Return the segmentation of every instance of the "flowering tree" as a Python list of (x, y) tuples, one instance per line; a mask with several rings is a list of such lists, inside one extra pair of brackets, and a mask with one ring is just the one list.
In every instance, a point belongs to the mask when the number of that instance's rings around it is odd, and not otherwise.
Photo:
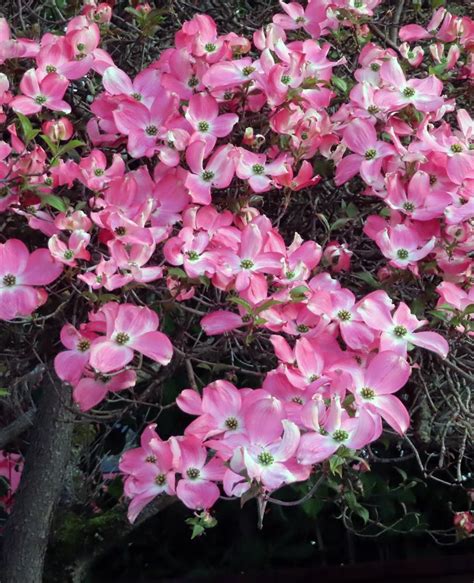
[[(129, 522), (142, 521), (152, 507), (175, 500), (188, 507), (194, 536), (216, 523), (211, 509), (220, 498), (257, 501), (259, 523), (284, 487), (300, 483), (298, 505), (313, 497), (322, 483), (369, 470), (373, 445), (382, 434), (401, 442), (412, 424), (406, 400), (396, 395), (409, 384), (410, 401), (430, 402), (429, 365), (446, 372), (455, 399), (461, 436), (454, 478), (461, 485), (469, 430), (469, 363), (461, 346), (469, 353), (474, 297), (472, 292), (474, 192), (473, 123), (463, 99), (473, 73), (474, 22), (437, 7), (426, 26), (411, 23), (401, 27), (399, 11), (388, 35), (371, 20), (381, 1), (312, 0), (306, 4), (279, 2), (270, 21), (250, 36), (220, 32), (210, 15), (196, 14), (184, 22), (162, 52), (145, 51), (127, 68), (113, 44), (122, 24), (138, 32), (148, 50), (165, 16), (145, 3), (114, 14), (111, 3), (87, 2), (80, 13), (57, 22), (47, 13), (52, 29), (27, 40), (0, 20), (0, 124), (0, 210), (3, 220), (0, 248), (0, 315), (5, 363), (5, 429), (0, 443), (8, 493), (5, 552), (8, 581), (39, 581), (51, 517), (68, 470), (87, 478), (86, 504), (100, 512), (91, 491), (118, 479), (125, 484), (117, 506), (127, 503)], [(101, 466), (101, 436), (117, 424), (133, 434), (113, 468)], [(90, 427), (91, 438), (70, 461), (75, 427)], [(351, 512), (370, 525), (376, 522), (354, 496), (344, 498)], [(84, 470), (79, 459), (92, 447), (97, 464)], [(469, 513), (460, 508), (454, 525), (472, 524)], [(405, 436), (425, 475), (430, 474), (409, 436)], [(343, 51), (348, 39), (358, 48), (355, 56)], [(33, 423), (29, 447), (21, 438)], [(160, 427), (169, 412), (175, 426)]]

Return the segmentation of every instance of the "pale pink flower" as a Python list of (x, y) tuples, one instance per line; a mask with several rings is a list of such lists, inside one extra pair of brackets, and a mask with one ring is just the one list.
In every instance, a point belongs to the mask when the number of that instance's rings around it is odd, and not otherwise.
[(176, 490), (177, 497), (190, 509), (207, 509), (213, 506), (220, 494), (219, 487), (213, 482), (222, 480), (225, 470), (222, 460), (215, 457), (207, 463), (207, 449), (201, 445), (201, 440), (193, 436), (187, 436), (180, 438), (171, 437), (170, 441), (173, 457), (173, 466), (182, 476), (177, 485)]
[(48, 249), (37, 249), (30, 254), (24, 243), (16, 239), (11, 239), (0, 245), (0, 320), (10, 320), (18, 316), (28, 316), (46, 301), (47, 297), (45, 290), (40, 287), (51, 283), (58, 278), (62, 271), (62, 265), (54, 261)]
[(15, 97), (10, 103), (12, 109), (25, 115), (29, 115), (39, 113), (44, 107), (56, 111), (60, 111), (66, 113), (70, 113), (71, 109), (70, 105), (62, 99), (69, 84), (67, 79), (54, 73), (49, 74), (40, 81), (34, 69), (30, 69), (24, 74), (20, 84), (20, 89), (23, 95)]
[(102, 373), (107, 373), (121, 369), (133, 360), (135, 351), (142, 354), (163, 365), (167, 365), (172, 358), (173, 348), (167, 336), (157, 330), (159, 323), (158, 315), (148, 308), (135, 306), (131, 304), (118, 304), (114, 302), (109, 302), (102, 307), (100, 312), (105, 318), (107, 336), (95, 339), (91, 348), (90, 364), (96, 370)]
[(447, 341), (438, 333), (431, 331), (416, 332), (417, 329), (427, 324), (427, 320), (419, 320), (411, 313), (409, 307), (402, 301), (392, 316), (393, 303), (385, 292), (374, 292), (367, 296), (360, 302), (358, 310), (365, 322), (372, 328), (381, 332), (380, 341), (380, 351), (392, 351), (403, 357), (407, 354), (408, 343), (432, 351), (444, 358), (448, 355), (449, 348)]
[(197, 140), (203, 141), (206, 145), (205, 151), (205, 155), (209, 155), (216, 143), (217, 139), (224, 137), (231, 133), (232, 129), (239, 119), (236, 114), (230, 113), (219, 115), (219, 109), (217, 101), (210, 94), (200, 93), (191, 96), (188, 109), (186, 110), (185, 117), (195, 132), (191, 135), (191, 142)]

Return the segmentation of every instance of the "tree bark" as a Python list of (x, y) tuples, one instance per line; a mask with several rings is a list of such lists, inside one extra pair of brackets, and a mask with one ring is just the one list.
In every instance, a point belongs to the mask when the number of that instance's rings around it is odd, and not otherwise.
[(49, 385), (44, 387), (34, 425), (30, 434), (30, 445), (27, 452), (24, 469), (19, 488), (16, 493), (12, 512), (7, 522), (4, 533), (2, 583), (41, 583), (49, 533), (55, 505), (59, 496), (71, 447), (73, 427), (73, 414), (71, 408), (71, 390), (65, 386), (60, 387)]

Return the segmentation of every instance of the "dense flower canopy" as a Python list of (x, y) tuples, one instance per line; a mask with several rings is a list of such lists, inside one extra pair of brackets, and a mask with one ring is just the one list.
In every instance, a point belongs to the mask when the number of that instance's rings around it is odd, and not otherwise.
[[(64, 322), (54, 366), (58, 378), (70, 384), (79, 410), (88, 411), (119, 391), (134, 390), (144, 361), (169, 366), (175, 350), (170, 330), (160, 331), (159, 305), (151, 295), (159, 282), (166, 284), (168, 297), (185, 305), (206, 285), (221, 293), (222, 304), (202, 306), (202, 337), (234, 333), (247, 344), (260, 334), (270, 339), (278, 363), (255, 389), (224, 379), (182, 391), (176, 404), (193, 418), (183, 433), (162, 441), (157, 422), (143, 431), (140, 447), (127, 451), (120, 460), (132, 522), (156, 495), (175, 495), (191, 510), (209, 510), (222, 494), (237, 498), (252, 492), (263, 499), (284, 485), (307, 480), (316, 467), (338, 452), (360, 450), (381, 436), (383, 423), (402, 435), (411, 423), (407, 408), (395, 394), (406, 385), (414, 367), (410, 352), (417, 346), (446, 359), (449, 349), (446, 338), (381, 288), (359, 298), (336, 278), (351, 269), (351, 242), (329, 240), (324, 247), (295, 233), (290, 242), (257, 204), (264, 197), (291, 197), (292, 192), (306, 189), (308, 196), (322, 179), (313, 168), (317, 156), (333, 167), (335, 184), (341, 188), (354, 177), (363, 184), (363, 194), (385, 202), (383, 212), (366, 217), (364, 232), (387, 260), (376, 276), (380, 282), (399, 276), (438, 276), (439, 310), (464, 315), (457, 328), (469, 333), (472, 308), (474, 185), (473, 120), (447, 93), (445, 83), (449, 77), (469, 82), (473, 75), (474, 22), (438, 7), (427, 26), (407, 25), (400, 30), (401, 45), (385, 49), (372, 38), (367, 23), (380, 1), (311, 0), (306, 4), (280, 2), (282, 12), (249, 39), (233, 33), (221, 35), (211, 17), (201, 13), (182, 25), (172, 46), (132, 79), (100, 45), (101, 31), (112, 18), (109, 4), (88, 4), (83, 13), (69, 21), (63, 35), (46, 34), (38, 41), (12, 37), (6, 20), (0, 22), (0, 63), (17, 59), (26, 65), (21, 75), (0, 73), (0, 121), (6, 128), (0, 146), (0, 212), (21, 219), (25, 239), (10, 238), (0, 245), (0, 319), (16, 324), (32, 316), (48, 301), (48, 285), (58, 280), (89, 304), (86, 318)], [(329, 34), (348, 28), (360, 38), (361, 48), (350, 86), (335, 73), (347, 63), (332, 56)], [(74, 138), (76, 128), (67, 116), (78, 106), (74, 84), (95, 78), (100, 90), (90, 97), (86, 144)]]

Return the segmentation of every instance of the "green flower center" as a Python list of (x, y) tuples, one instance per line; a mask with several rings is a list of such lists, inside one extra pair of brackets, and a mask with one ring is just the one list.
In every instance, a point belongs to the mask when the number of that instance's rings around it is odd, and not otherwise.
[(154, 125), (150, 125), (145, 128), (145, 133), (150, 136), (156, 136), (158, 133), (158, 128)]
[(189, 479), (194, 480), (200, 477), (200, 470), (196, 468), (190, 468), (186, 471), (186, 475), (187, 475)]
[(114, 233), (118, 236), (125, 236), (127, 231), (126, 232), (126, 228), (122, 226), (118, 226), (120, 227), (115, 228)]
[(372, 389), (368, 387), (363, 387), (360, 393), (363, 398), (369, 400), (371, 400), (375, 398), (375, 391)]
[(378, 113), (380, 110), (377, 106), (373, 105), (370, 105), (367, 110), (369, 113), (374, 114)]
[(158, 486), (163, 486), (166, 482), (166, 475), (164, 474), (160, 474), (155, 477), (155, 484)]
[(300, 16), (296, 18), (295, 21), (296, 24), (301, 24), (305, 22), (306, 21), (305, 17), (301, 16)]
[(136, 92), (135, 92), (130, 95), (137, 101), (141, 101), (142, 99), (142, 95), (140, 93)]
[(262, 175), (264, 172), (264, 166), (260, 164), (254, 164), (252, 167), (252, 172), (257, 175)]
[(130, 340), (130, 336), (126, 333), (122, 332), (119, 332), (116, 336), (115, 340), (117, 344), (121, 345), (125, 345)]
[(403, 96), (409, 98), (413, 97), (415, 94), (415, 90), (409, 87), (405, 87), (403, 91), (402, 92)]
[(453, 144), (450, 149), (454, 153), (461, 153), (463, 150), (463, 148), (461, 144)]
[(263, 452), (258, 455), (257, 459), (260, 464), (264, 466), (269, 466), (273, 464), (274, 462), (274, 458), (270, 453), (266, 452)]
[(81, 43), (80, 43), (78, 44), (77, 45), (77, 50), (82, 52), (85, 48), (85, 44)]
[(249, 259), (243, 259), (240, 264), (240, 266), (244, 269), (251, 269), (254, 265), (253, 261), (252, 261)]
[(295, 272), (293, 271), (287, 271), (285, 275), (287, 279), (293, 279), (295, 276)]
[(80, 352), (86, 352), (90, 347), (90, 341), (85, 339), (83, 339), (79, 341), (77, 345), (77, 350)]
[(281, 83), (285, 85), (288, 85), (291, 81), (291, 77), (288, 75), (283, 75), (281, 78)]
[(47, 65), (45, 68), (45, 69), (48, 74), (53, 73), (54, 73), (58, 70), (57, 69), (55, 66), (51, 65)]
[(242, 69), (243, 76), (249, 76), (256, 70), (255, 67), (249, 66), (247, 66)]
[(408, 250), (404, 249), (398, 249), (397, 252), (397, 257), (400, 259), (404, 260), (408, 259), (409, 255), (409, 254)]
[(437, 176), (433, 175), (430, 175), (429, 177), (431, 187), (432, 186), (437, 183), (438, 179)]
[(188, 86), (191, 88), (196, 87), (199, 83), (199, 81), (197, 77), (193, 75), (188, 81)]
[(303, 399), (300, 397), (296, 396), (291, 399), (292, 402), (297, 404), (299, 405), (303, 405), (304, 403)]
[(375, 158), (377, 153), (375, 149), (370, 149), (365, 152), (365, 159), (367, 160), (371, 160)]
[(320, 376), (316, 374), (312, 374), (309, 378), (309, 380), (311, 383), (316, 381), (319, 380)]
[(215, 176), (214, 172), (207, 170), (205, 170), (201, 175), (202, 179), (206, 182), (210, 182), (214, 177)]
[(354, 3), (354, 7), (358, 9), (362, 8), (364, 6), (364, 2), (361, 0), (355, 0)]
[(192, 250), (186, 253), (190, 261), (196, 261), (198, 260), (200, 256), (196, 251)]
[(342, 442), (348, 439), (349, 435), (347, 431), (340, 429), (339, 429), (334, 432), (332, 436), (335, 441), (338, 442)]
[(337, 317), (342, 321), (347, 321), (351, 320), (351, 313), (347, 310), (341, 310), (337, 313)]
[(207, 43), (205, 46), (205, 50), (208, 52), (214, 52), (216, 49), (217, 48), (215, 44), (213, 43)]
[(200, 121), (198, 124), (198, 128), (200, 132), (208, 132), (210, 127), (208, 122), (206, 121)]
[(104, 170), (100, 168), (96, 168), (94, 171), (95, 176), (99, 177), (104, 175)]
[(37, 104), (41, 105), (45, 103), (46, 103), (47, 99), (46, 97), (42, 95), (37, 95), (34, 100)]
[(233, 99), (234, 95), (234, 93), (230, 91), (225, 91), (224, 96), (224, 100), (229, 101)]
[(310, 328), (307, 325), (301, 324), (297, 326), (296, 329), (299, 333), (306, 333), (308, 332)]
[(72, 250), (66, 250), (64, 253), (64, 259), (68, 260), (68, 261), (74, 258), (74, 254)]
[(380, 69), (380, 65), (377, 63), (372, 63), (370, 66), (371, 70), (374, 72), (378, 72)]
[(16, 283), (16, 278), (14, 275), (10, 274), (6, 274), (3, 278), (3, 284), (7, 287), (11, 287), (15, 285)]
[(158, 460), (157, 459), (155, 455), (148, 455), (145, 459), (146, 462), (149, 463), (154, 463)]
[(395, 326), (393, 331), (394, 335), (400, 338), (404, 337), (408, 332), (408, 331), (405, 326), (398, 325), (396, 326)]
[(403, 206), (404, 210), (408, 212), (412, 212), (415, 208), (414, 204), (410, 202), (405, 202)]
[(238, 427), (238, 420), (234, 417), (230, 417), (225, 420), (225, 425), (227, 429), (232, 430), (236, 430)]

